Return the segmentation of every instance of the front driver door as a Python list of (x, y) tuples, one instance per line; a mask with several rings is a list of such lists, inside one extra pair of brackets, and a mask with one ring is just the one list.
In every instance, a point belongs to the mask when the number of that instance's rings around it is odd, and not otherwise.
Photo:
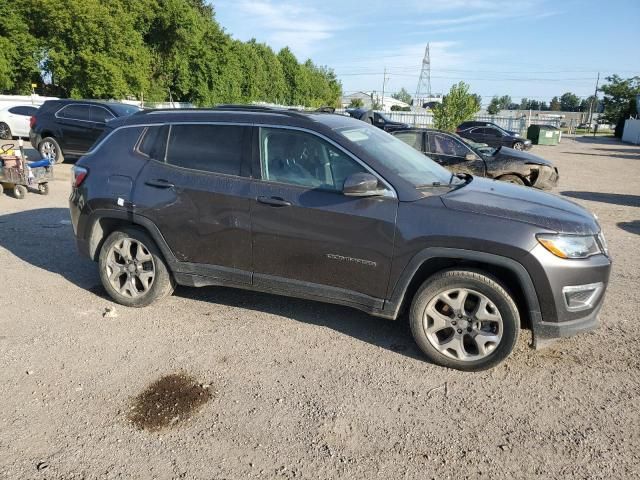
[(284, 288), (310, 295), (381, 308), (388, 284), (394, 237), (397, 200), (391, 188), (387, 186), (386, 195), (373, 197), (351, 197), (343, 195), (342, 190), (345, 178), (353, 173), (369, 171), (364, 166), (335, 144), (311, 132), (287, 128), (260, 128), (257, 134), (259, 158), (254, 159), (254, 177), (258, 177), (253, 186), (255, 200), (251, 210), (254, 269), (254, 285), (263, 287)]

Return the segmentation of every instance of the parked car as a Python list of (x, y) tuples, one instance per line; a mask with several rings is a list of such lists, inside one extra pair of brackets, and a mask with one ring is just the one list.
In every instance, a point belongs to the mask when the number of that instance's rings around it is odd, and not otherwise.
[(63, 162), (65, 157), (78, 157), (86, 153), (103, 132), (107, 122), (115, 118), (124, 117), (141, 110), (139, 107), (121, 103), (80, 100), (49, 100), (44, 103), (30, 120), (31, 128), (29, 134), (31, 144), (41, 155), (57, 163)]
[(353, 109), (347, 109), (346, 112), (352, 117), (366, 122), (384, 130), (389, 132), (399, 130), (410, 128), (408, 124), (401, 122), (394, 121), (385, 116), (384, 113), (363, 108), (355, 108)]
[(13, 105), (15, 106), (6, 107), (0, 110), (0, 139), (6, 140), (10, 140), (14, 137), (27, 137), (29, 134), (29, 122), (30, 118), (39, 108), (31, 105)]
[(434, 129), (411, 129), (391, 133), (393, 135), (451, 171), (457, 173), (462, 173), (491, 178), (516, 184), (530, 186), (542, 189), (550, 189), (556, 186), (559, 178), (558, 169), (549, 161), (530, 153), (505, 147), (496, 148), (472, 142), (457, 135)]
[(459, 126), (455, 132), (460, 136), (479, 143), (485, 143), (493, 147), (497, 147), (504, 146), (512, 148), (516, 150), (523, 150), (530, 149), (532, 145), (532, 141), (519, 135), (510, 133), (496, 126), (473, 126), (462, 130)]
[(550, 339), (596, 328), (611, 265), (603, 233), (594, 215), (577, 204), (540, 191), (466, 175), (454, 175), (398, 139), (370, 125), (342, 115), (226, 105), (212, 110), (180, 110), (145, 112), (109, 122), (104, 138), (73, 166), (70, 213), (79, 251), (97, 262), (101, 281), (108, 294), (121, 305), (143, 307), (170, 294), (177, 284), (189, 286), (223, 285), (342, 304), (393, 320), (407, 309), (413, 337), (431, 362), (468, 371), (490, 368), (505, 359), (515, 346), (521, 328), (533, 329), (534, 343), (539, 347)]
[(466, 121), (457, 126), (456, 132), (467, 129), (473, 127), (482, 126), (495, 127), (503, 130), (513, 136), (517, 135), (517, 132), (505, 129), (493, 122), (485, 121)]

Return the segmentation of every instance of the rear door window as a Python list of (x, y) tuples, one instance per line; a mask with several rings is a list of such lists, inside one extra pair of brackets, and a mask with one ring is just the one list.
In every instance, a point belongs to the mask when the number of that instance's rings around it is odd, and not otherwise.
[(89, 105), (68, 105), (59, 110), (56, 116), (63, 118), (71, 120), (86, 121), (91, 121), (91, 114)]
[(189, 124), (187, 125), (172, 125), (170, 129), (167, 150), (166, 162), (171, 165), (200, 171), (237, 176), (241, 174), (242, 159), (244, 148), (244, 140), (249, 131), (249, 127), (229, 125)]
[(422, 152), (422, 132), (403, 132), (395, 134), (396, 137), (415, 149)]
[(16, 115), (28, 116), (32, 116), (36, 114), (37, 108), (36, 107), (24, 106), (17, 106), (9, 109), (9, 112)]

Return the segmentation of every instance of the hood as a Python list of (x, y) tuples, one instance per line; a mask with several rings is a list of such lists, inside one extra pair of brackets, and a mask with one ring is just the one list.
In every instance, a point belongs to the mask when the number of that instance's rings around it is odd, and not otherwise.
[(573, 202), (552, 194), (546, 193), (533, 188), (523, 187), (494, 180), (475, 177), (468, 185), (441, 196), (442, 201), (446, 207), (455, 210), (491, 216), (523, 222), (538, 226), (546, 230), (570, 234), (598, 234), (600, 228), (594, 216), (588, 210)]
[(495, 154), (490, 157), (491, 159), (498, 160), (517, 159), (527, 164), (544, 165), (553, 167), (553, 163), (541, 157), (521, 150), (517, 150), (504, 146), (497, 150)]

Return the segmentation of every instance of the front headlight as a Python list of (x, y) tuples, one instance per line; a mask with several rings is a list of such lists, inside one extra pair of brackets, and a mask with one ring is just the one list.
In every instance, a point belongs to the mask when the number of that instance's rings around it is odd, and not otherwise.
[(566, 259), (575, 259), (586, 258), (603, 252), (595, 236), (591, 235), (585, 236), (580, 235), (538, 234), (537, 239), (539, 243), (556, 256)]

